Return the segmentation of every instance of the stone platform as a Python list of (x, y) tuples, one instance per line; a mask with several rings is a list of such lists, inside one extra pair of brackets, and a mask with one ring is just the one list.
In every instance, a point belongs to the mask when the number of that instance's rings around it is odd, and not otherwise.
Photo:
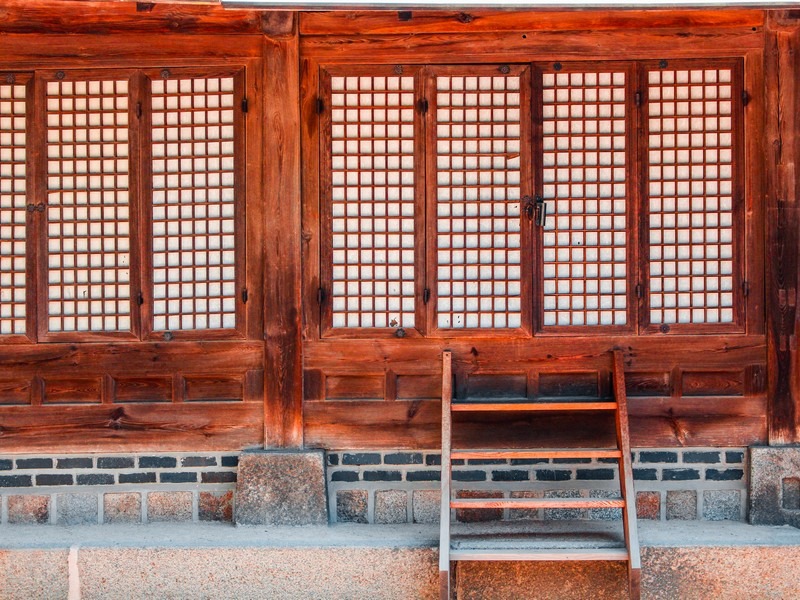
[[(4, 527), (0, 545), (0, 599), (154, 599), (158, 598), (383, 599), (436, 599), (438, 591), (438, 528), (430, 525), (365, 525), (343, 524), (326, 527), (236, 527), (220, 523), (198, 524), (163, 523), (157, 526), (123, 525), (48, 527), (23, 525)], [(788, 526), (772, 527), (730, 522), (640, 522), (643, 564), (643, 597), (652, 599), (765, 598), (795, 598), (800, 585), (800, 530)], [(493, 599), (545, 598), (606, 600), (626, 597), (626, 575), (623, 563), (462, 563), (457, 570), (458, 598)], [(592, 526), (614, 528), (609, 523)], [(570, 525), (559, 523), (562, 532)]]

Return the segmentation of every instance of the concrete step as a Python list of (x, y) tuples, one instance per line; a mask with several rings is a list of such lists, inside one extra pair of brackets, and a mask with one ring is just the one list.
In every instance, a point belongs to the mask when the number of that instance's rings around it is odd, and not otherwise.
[[(3, 600), (32, 599), (227, 599), (434, 599), (438, 597), (438, 527), (434, 525), (339, 525), (327, 527), (237, 527), (221, 524), (187, 524), (166, 523), (146, 525), (109, 525), (70, 527), (13, 525), (0, 527), (0, 596)], [(643, 599), (796, 598), (800, 577), (795, 566), (800, 560), (800, 530), (790, 527), (757, 527), (731, 522), (641, 522)], [(480, 600), (534, 598), (607, 600), (627, 597), (625, 563), (583, 561), (572, 563), (491, 563), (459, 562), (455, 576), (458, 598)], [(573, 527), (565, 521), (545, 531), (543, 546), (554, 544)], [(618, 529), (618, 523), (595, 524), (599, 533)], [(487, 528), (508, 526), (485, 523)]]

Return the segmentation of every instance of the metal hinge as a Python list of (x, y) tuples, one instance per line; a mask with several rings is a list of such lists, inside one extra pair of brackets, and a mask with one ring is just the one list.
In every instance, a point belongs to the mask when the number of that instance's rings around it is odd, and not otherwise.
[(423, 303), (426, 304), (429, 302), (430, 298), (430, 289), (426, 287), (423, 291), (422, 300), (423, 298)]
[(751, 99), (750, 95), (747, 90), (742, 90), (741, 97), (743, 106), (747, 106), (749, 103)]
[(643, 103), (643, 95), (641, 91), (636, 91), (634, 95), (634, 102), (636, 107), (641, 107)]
[(31, 213), (36, 212), (44, 212), (45, 208), (43, 203), (39, 202), (41, 203), (35, 204), (27, 204), (26, 208), (27, 212)]
[(543, 227), (546, 225), (547, 211), (547, 207), (542, 196), (536, 195), (534, 198), (534, 222), (536, 226)]
[(322, 98), (321, 97), (317, 97), (316, 102), (316, 108), (317, 114), (322, 114), (325, 110), (325, 104)]
[(644, 292), (643, 287), (641, 283), (637, 283), (635, 287), (635, 292), (637, 299), (639, 299), (643, 298)]
[(742, 287), (743, 296), (746, 298), (749, 296), (750, 286), (749, 287), (749, 282), (745, 280), (744, 282), (743, 280), (741, 285)]
[(248, 113), (249, 109), (249, 102), (247, 98), (243, 98), (241, 102), (241, 106), (243, 114), (244, 113)]
[(427, 114), (429, 108), (429, 104), (427, 99), (423, 98), (418, 101), (418, 108), (420, 113), (424, 115), (425, 114)]
[(141, 306), (144, 304), (144, 300), (143, 293), (140, 291), (139, 290), (136, 300), (138, 305)]
[(247, 288), (244, 288), (241, 293), (241, 296), (243, 303), (247, 303), (249, 296)]
[(319, 286), (317, 293), (317, 299), (318, 305), (322, 306), (324, 302), (325, 298), (325, 292), (323, 288)]

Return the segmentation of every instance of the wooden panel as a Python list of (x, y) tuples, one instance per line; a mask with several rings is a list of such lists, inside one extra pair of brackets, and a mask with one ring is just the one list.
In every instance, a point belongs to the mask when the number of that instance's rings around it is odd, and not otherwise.
[(201, 376), (187, 376), (183, 377), (184, 387), (184, 399), (188, 402), (233, 402), (242, 401), (244, 397), (244, 377), (233, 375), (203, 375)]
[(465, 11), (445, 10), (420, 10), (408, 11), (408, 17), (401, 18), (397, 11), (344, 11), (306, 12), (300, 14), (300, 30), (303, 35), (345, 34), (374, 35), (393, 33), (448, 33), (512, 31), (533, 32), (552, 30), (579, 31), (599, 31), (611, 29), (666, 28), (688, 30), (706, 27), (762, 27), (764, 22), (764, 12), (760, 10), (651, 10), (511, 11), (471, 8)]
[(28, 379), (12, 378), (10, 379), (4, 378), (0, 380), (0, 405), (12, 405), (16, 404), (25, 405), (30, 404), (31, 381)]
[[(680, 401), (633, 398), (629, 400), (631, 445), (637, 447), (703, 446), (745, 446), (764, 442), (766, 438), (766, 399), (762, 396), (744, 398), (708, 398)], [(347, 402), (307, 404), (305, 408), (305, 439), (308, 446), (336, 449), (440, 448), (440, 404), (437, 400), (406, 403), (359, 403)], [(596, 447), (608, 441), (609, 446), (613, 445), (613, 426), (596, 415), (581, 420), (574, 415), (525, 415), (515, 412), (511, 419), (482, 415), (477, 421), (464, 414), (465, 422), (459, 426), (465, 437), (460, 443), (483, 448), (495, 433), (510, 441), (513, 446), (521, 448), (535, 444), (541, 447), (561, 447), (565, 432), (576, 432), (574, 447)]]
[(157, 377), (147, 376), (133, 377), (119, 376), (113, 378), (114, 386), (114, 402), (124, 403), (129, 402), (171, 402), (173, 394), (173, 377)]
[(600, 396), (599, 377), (597, 372), (540, 372), (538, 377), (539, 385), (539, 395), (546, 397), (592, 397), (596, 398)]
[[(527, 398), (528, 394), (527, 383), (527, 376), (524, 374), (496, 374), (474, 375), (468, 376), (465, 385), (465, 397), (470, 398), (516, 398), (520, 399)], [(456, 385), (457, 389), (461, 386)]]
[(737, 371), (707, 372), (689, 371), (682, 371), (682, 388), (684, 396), (743, 396), (745, 389), (745, 371)]
[(102, 377), (67, 377), (63, 378), (53, 377), (45, 377), (44, 382), (44, 404), (68, 404), (99, 403), (102, 399)]
[(173, 404), (78, 406), (0, 407), (0, 453), (19, 452), (52, 452), (55, 447), (61, 452), (117, 452), (149, 450), (162, 452), (177, 451), (198, 452), (220, 450), (238, 450), (245, 447), (263, 444), (263, 409), (261, 403), (213, 404), (196, 403), (191, 405)]
[(397, 375), (396, 384), (396, 394), (398, 400), (425, 400), (437, 398), (441, 396), (441, 375), (403, 375)]
[(384, 400), (385, 396), (385, 379), (383, 375), (377, 376), (336, 376), (328, 375), (325, 379), (325, 400), (340, 400), (344, 399), (363, 400)]
[(639, 396), (646, 397), (668, 397), (672, 395), (671, 390), (671, 374), (667, 372), (625, 372), (626, 393), (628, 397), (635, 397)]

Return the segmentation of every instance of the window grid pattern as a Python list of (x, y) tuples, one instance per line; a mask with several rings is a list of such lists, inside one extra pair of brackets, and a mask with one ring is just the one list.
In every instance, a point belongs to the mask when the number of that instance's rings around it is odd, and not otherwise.
[(26, 191), (26, 85), (11, 83), (0, 85), (0, 335), (22, 335), (26, 333)]
[(543, 236), (543, 326), (576, 326), (625, 325), (627, 321), (627, 227), (626, 100), (626, 74), (622, 72), (563, 72), (543, 74), (543, 192), (548, 214)]
[(734, 149), (732, 90), (732, 70), (724, 68), (709, 69), (653, 70), (648, 73), (648, 112), (649, 260), (650, 323), (657, 324), (690, 323), (732, 323), (734, 319), (733, 173)]
[(521, 301), (521, 235), (520, 228), (521, 132), (520, 76), (443, 76), (436, 76), (436, 112), (437, 326), (444, 329), (477, 328), (519, 328), (522, 324)]
[(415, 322), (415, 78), (411, 76), (331, 76), (331, 155), (332, 327), (337, 328), (414, 328)]
[(46, 83), (47, 169), (48, 331), (53, 332), (121, 332), (131, 330), (129, 162), (129, 86), (127, 80), (90, 80), (86, 81), (50, 81)]
[(183, 78), (151, 80), (152, 112), (152, 195), (153, 325), (155, 331), (176, 330), (232, 329), (236, 327), (235, 177), (234, 77)]

